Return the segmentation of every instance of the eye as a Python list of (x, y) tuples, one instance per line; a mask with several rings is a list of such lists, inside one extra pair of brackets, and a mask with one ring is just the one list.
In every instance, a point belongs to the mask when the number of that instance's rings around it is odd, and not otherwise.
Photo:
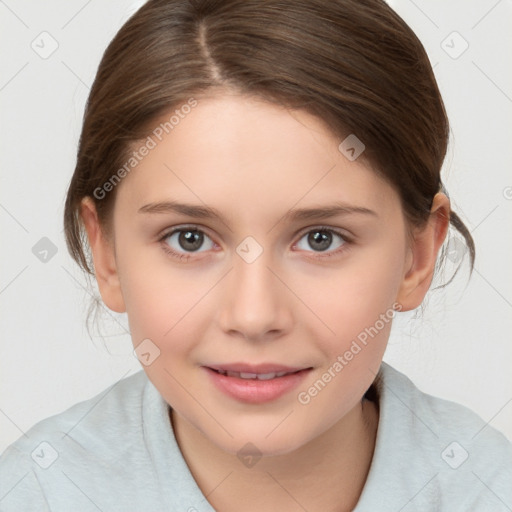
[(214, 245), (213, 241), (203, 232), (195, 228), (190, 227), (190, 228), (185, 227), (185, 228), (176, 229), (166, 234), (162, 238), (162, 240), (171, 252), (181, 254), (203, 252), (212, 249)]
[[(202, 253), (214, 249), (216, 246), (212, 239), (205, 233), (201, 230), (194, 226), (184, 226), (186, 227), (175, 228), (163, 235), (160, 239), (164, 250), (173, 257), (181, 261), (190, 259), (194, 253)], [(300, 239), (295, 245), (298, 249), (308, 252), (318, 253), (318, 257), (326, 257), (333, 256), (347, 249), (350, 243), (349, 238), (333, 229), (325, 227), (311, 229), (303, 234)]]
[(310, 251), (309, 247), (315, 252), (325, 252), (329, 251), (331, 254), (341, 248), (347, 243), (347, 239), (339, 233), (329, 228), (316, 228), (304, 234), (296, 245), (296, 247), (302, 250)]

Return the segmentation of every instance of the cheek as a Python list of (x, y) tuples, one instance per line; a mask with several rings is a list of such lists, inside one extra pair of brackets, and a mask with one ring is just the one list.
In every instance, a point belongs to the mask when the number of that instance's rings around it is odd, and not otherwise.
[(333, 421), (356, 404), (374, 379), (382, 360), (396, 312), (400, 307), (395, 301), (401, 280), (403, 265), (392, 244), (382, 245), (378, 249), (358, 252), (356, 257), (347, 259), (346, 265), (340, 265), (339, 269), (325, 274), (324, 278), (316, 280), (317, 285), (309, 295), (311, 307), (329, 328), (329, 330), (318, 323), (310, 337), (325, 356), (321, 370), (300, 390), (296, 400), (302, 405), (310, 407), (310, 412), (316, 410), (328, 415)]
[[(311, 309), (325, 324), (322, 334), (322, 338), (334, 340), (328, 343), (336, 350), (343, 349), (346, 344), (377, 322), (383, 314), (391, 315), (402, 279), (403, 262), (397, 255), (396, 250), (383, 246), (358, 252), (340, 264), (338, 268), (333, 268), (308, 278), (307, 282), (297, 283), (296, 289), (307, 298), (305, 302), (309, 305)], [(379, 321), (378, 326), (383, 332), (389, 334), (389, 329), (384, 329)]]
[(317, 330), (316, 343), (326, 356), (325, 363), (320, 371), (302, 388), (297, 396), (297, 401), (310, 412), (326, 415), (326, 422), (334, 421), (353, 407), (372, 383), (379, 368), (387, 343), (396, 309), (400, 309), (395, 300), (400, 286), (404, 261), (397, 257), (396, 244), (382, 244), (377, 248), (357, 253), (357, 257), (347, 259), (347, 263), (324, 279), (324, 286), (316, 288), (316, 292), (310, 296), (319, 315), (335, 334)]
[(390, 275), (377, 269), (366, 268), (366, 273), (342, 275), (337, 279), (332, 280), (326, 293), (317, 295), (316, 308), (323, 313), (323, 319), (334, 333), (330, 333), (325, 329), (318, 328), (310, 337), (325, 356), (323, 365), (298, 392), (296, 398), (298, 403), (311, 415), (323, 416), (325, 424), (333, 424), (356, 405), (374, 380), (380, 366), (387, 344), (397, 304), (394, 302), (396, 283)]
[(137, 345), (143, 339), (149, 338), (159, 346), (164, 343), (166, 339), (172, 337), (186, 317), (193, 312), (193, 305), (198, 302), (204, 293), (205, 283), (192, 274), (178, 270), (167, 262), (165, 253), (157, 251), (148, 251), (146, 247), (139, 250), (124, 251), (120, 243), (118, 266), (123, 296), (127, 311), (133, 343)]

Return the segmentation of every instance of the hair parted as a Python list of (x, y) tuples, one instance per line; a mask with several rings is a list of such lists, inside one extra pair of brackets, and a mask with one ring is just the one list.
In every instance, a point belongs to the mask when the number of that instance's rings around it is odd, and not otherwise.
[[(304, 110), (320, 119), (340, 141), (352, 132), (365, 144), (364, 161), (397, 189), (410, 226), (420, 226), (428, 219), (434, 194), (443, 190), (441, 171), (449, 139), (449, 125), (443, 102), (427, 55), (419, 39), (401, 18), (382, 0), (191, 0), (149, 0), (122, 27), (104, 52), (86, 105), (75, 170), (68, 189), (64, 215), (65, 236), (70, 254), (85, 271), (93, 273), (80, 214), (81, 199), (89, 196), (94, 200), (100, 221), (107, 231), (116, 193), (116, 187), (99, 199), (95, 190), (102, 189), (127, 160), (134, 144), (148, 136), (158, 118), (174, 109), (215, 92), (233, 91), (293, 109)], [(465, 239), (473, 268), (475, 249), (470, 232), (455, 212), (450, 211), (450, 223)]]

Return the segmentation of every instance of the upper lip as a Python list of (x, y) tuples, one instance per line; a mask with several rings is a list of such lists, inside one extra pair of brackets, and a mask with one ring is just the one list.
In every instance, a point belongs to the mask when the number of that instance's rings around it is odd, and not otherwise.
[(292, 373), (309, 368), (303, 367), (293, 367), (270, 363), (255, 364), (241, 363), (231, 363), (229, 364), (219, 364), (207, 365), (208, 368), (215, 370), (228, 371), (240, 373), (265, 374), (286, 372), (287, 373)]

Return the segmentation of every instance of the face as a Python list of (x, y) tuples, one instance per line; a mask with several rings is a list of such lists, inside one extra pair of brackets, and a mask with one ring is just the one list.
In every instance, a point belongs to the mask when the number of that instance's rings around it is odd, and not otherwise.
[(411, 261), (406, 235), (407, 229), (397, 192), (357, 159), (350, 162), (338, 149), (339, 141), (317, 119), (302, 111), (293, 111), (235, 94), (201, 99), (119, 184), (113, 217), (116, 275), (119, 280), (119, 298), (127, 312), (134, 346), (139, 347), (146, 374), (180, 418), (227, 452), (234, 453), (250, 441), (264, 454), (284, 454), (308, 443), (348, 415), (360, 402), (378, 370), (389, 335), (393, 308), (397, 308)]

